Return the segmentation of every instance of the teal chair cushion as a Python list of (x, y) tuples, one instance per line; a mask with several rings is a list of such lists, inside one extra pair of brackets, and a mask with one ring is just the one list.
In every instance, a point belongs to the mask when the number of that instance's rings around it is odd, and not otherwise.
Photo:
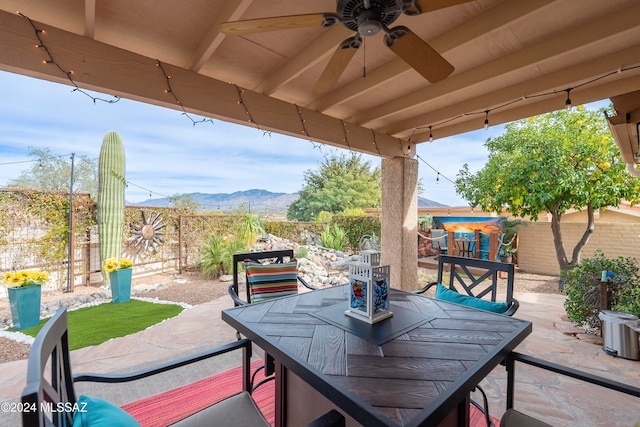
[(461, 294), (438, 283), (435, 298), (441, 300), (451, 302), (479, 309), (502, 314), (508, 309), (508, 304), (505, 302), (493, 302)]
[(128, 413), (122, 409), (102, 399), (96, 398), (92, 398), (82, 395), (78, 398), (77, 407), (77, 411), (75, 411), (73, 418), (73, 427), (110, 427), (114, 426), (125, 427), (140, 427), (140, 424)]

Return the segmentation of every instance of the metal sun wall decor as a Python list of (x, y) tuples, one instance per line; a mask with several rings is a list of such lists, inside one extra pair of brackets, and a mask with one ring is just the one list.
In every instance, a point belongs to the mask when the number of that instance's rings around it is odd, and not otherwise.
[(133, 245), (136, 249), (136, 253), (138, 253), (142, 250), (147, 251), (151, 249), (153, 253), (156, 253), (156, 245), (159, 244), (165, 243), (164, 239), (160, 236), (164, 235), (158, 231), (167, 226), (166, 224), (162, 224), (161, 213), (156, 214), (151, 221), (147, 222), (145, 213), (141, 210), (142, 225), (132, 225), (133, 237), (129, 239), (129, 243)]
[(390, 265), (380, 263), (381, 252), (370, 248), (370, 242), (365, 242), (366, 249), (359, 251), (359, 261), (351, 263), (349, 267), (349, 280), (350, 290), (349, 307), (344, 313), (350, 317), (373, 324), (394, 315), (389, 309), (389, 289)]

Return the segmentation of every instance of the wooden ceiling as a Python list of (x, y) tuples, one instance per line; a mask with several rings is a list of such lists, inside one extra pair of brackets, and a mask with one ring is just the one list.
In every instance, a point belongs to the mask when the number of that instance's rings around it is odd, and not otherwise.
[(336, 12), (336, 0), (159, 0), (147, 1), (113, 0), (0, 0), (0, 69), (177, 109), (208, 117), (233, 122), (386, 157), (412, 154), (417, 143), (482, 128), (486, 119), (493, 125), (563, 108), (569, 98), (574, 106), (640, 90), (640, 0), (474, 0), (424, 0), (419, 3), (436, 9), (414, 16), (400, 15), (391, 26), (404, 25), (443, 56), (455, 69), (447, 78), (431, 83), (383, 43), (383, 32), (366, 38), (334, 85), (320, 91), (315, 87), (339, 43), (356, 33), (339, 23), (328, 28), (318, 26), (280, 29), (234, 35), (219, 31), (224, 22), (280, 16)]

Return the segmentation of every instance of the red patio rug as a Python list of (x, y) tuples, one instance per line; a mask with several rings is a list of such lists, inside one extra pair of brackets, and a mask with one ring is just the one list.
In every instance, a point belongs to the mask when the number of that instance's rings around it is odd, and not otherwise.
[[(241, 367), (237, 367), (178, 388), (157, 394), (123, 405), (122, 408), (129, 413), (144, 427), (163, 427), (180, 420), (188, 415), (203, 409), (224, 398), (241, 391), (242, 387), (241, 372)], [(274, 393), (274, 381), (269, 381), (259, 387), (252, 395), (258, 406), (272, 426), (275, 415)], [(257, 360), (250, 365), (252, 372), (261, 364), (262, 360)], [(255, 380), (258, 381), (264, 378), (262, 369)]]
[[(127, 404), (121, 407), (133, 416), (144, 427), (164, 427), (181, 419), (241, 390), (241, 367), (237, 367), (178, 388), (154, 395)], [(252, 395), (258, 406), (268, 421), (274, 426), (275, 408), (275, 399), (274, 381), (269, 381), (258, 388)], [(470, 404), (470, 427), (482, 427), (486, 426), (484, 415), (474, 406)], [(252, 372), (263, 362), (259, 360), (252, 363)], [(499, 427), (499, 420), (492, 417), (495, 426)], [(257, 378), (257, 382), (264, 377), (261, 371)]]

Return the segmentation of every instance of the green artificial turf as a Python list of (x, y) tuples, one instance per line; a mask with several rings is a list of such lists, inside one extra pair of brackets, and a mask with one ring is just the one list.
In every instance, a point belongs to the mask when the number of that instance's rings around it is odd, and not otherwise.
[[(135, 333), (145, 329), (166, 319), (176, 316), (183, 310), (182, 306), (171, 304), (159, 304), (133, 299), (127, 302), (118, 304), (107, 303), (96, 306), (88, 307), (68, 312), (69, 345), (71, 350), (100, 344), (112, 338), (121, 337)], [(34, 338), (49, 319), (42, 319), (39, 325), (19, 331)]]

